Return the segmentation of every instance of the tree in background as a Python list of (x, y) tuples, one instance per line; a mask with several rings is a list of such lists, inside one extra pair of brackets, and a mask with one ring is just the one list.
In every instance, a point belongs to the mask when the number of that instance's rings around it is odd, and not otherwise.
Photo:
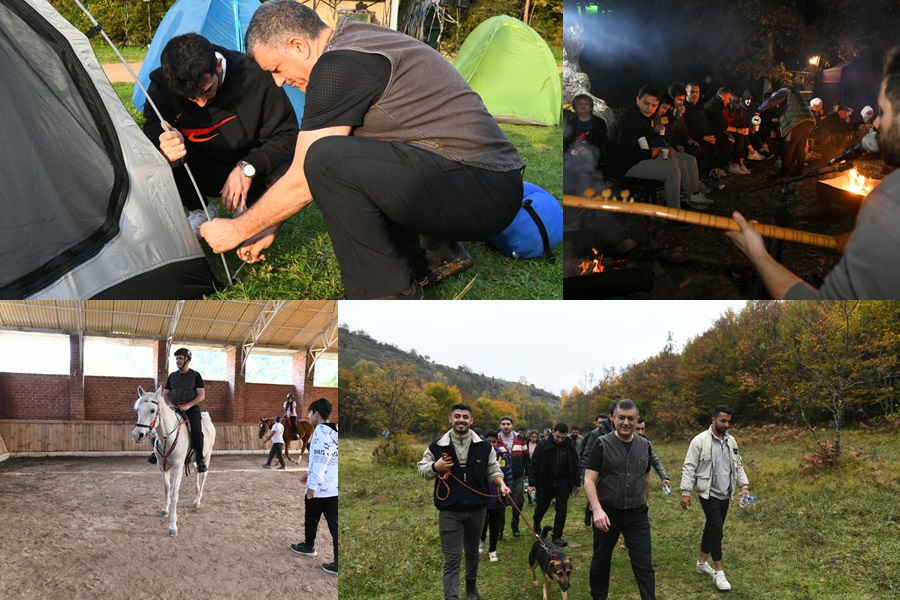
[(443, 383), (432, 383), (425, 384), (423, 391), (425, 401), (423, 404), (422, 415), (425, 425), (429, 426), (433, 431), (440, 431), (447, 428), (447, 420), (452, 406), (463, 401), (459, 389), (455, 386), (449, 386)]

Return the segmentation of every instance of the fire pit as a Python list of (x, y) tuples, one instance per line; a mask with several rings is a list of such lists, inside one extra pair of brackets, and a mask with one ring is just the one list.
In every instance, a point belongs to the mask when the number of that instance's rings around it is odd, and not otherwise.
[(563, 294), (565, 299), (600, 299), (625, 296), (631, 293), (649, 291), (653, 285), (653, 271), (648, 257), (649, 241), (644, 223), (638, 218), (628, 215), (619, 215), (565, 208), (566, 228), (564, 238)]
[(832, 179), (825, 179), (817, 181), (817, 200), (823, 208), (835, 213), (848, 214), (857, 214), (866, 197), (879, 181), (861, 175), (855, 168)]

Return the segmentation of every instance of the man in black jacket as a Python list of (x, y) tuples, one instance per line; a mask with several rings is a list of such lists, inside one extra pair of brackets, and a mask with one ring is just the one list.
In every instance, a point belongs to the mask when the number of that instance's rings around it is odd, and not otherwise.
[[(196, 191), (182, 165), (188, 163), (202, 195), (221, 198), (224, 210), (235, 212), (251, 205), (286, 172), (292, 160), (299, 130), (296, 116), (288, 97), (258, 65), (242, 53), (215, 46), (199, 34), (189, 33), (172, 38), (161, 53), (161, 67), (151, 72), (148, 93), (169, 127), (165, 130), (150, 102), (145, 105), (143, 131), (170, 162), (182, 202), (191, 212), (190, 221), (196, 232), (207, 219)], [(218, 216), (214, 206), (210, 206), (211, 217)]]
[(568, 426), (564, 423), (557, 423), (554, 428), (552, 436), (540, 441), (532, 456), (529, 473), (529, 494), (537, 491), (537, 504), (534, 514), (534, 528), (536, 532), (541, 532), (541, 520), (555, 499), (556, 511), (552, 536), (555, 544), (560, 547), (568, 545), (562, 537), (566, 520), (568, 499), (570, 495), (577, 495), (580, 486), (578, 457), (574, 443), (568, 435)]
[(701, 177), (705, 178), (711, 176), (716, 180), (719, 176), (717, 166), (719, 158), (719, 149), (716, 145), (716, 137), (712, 131), (702, 104), (699, 103), (700, 97), (700, 85), (692, 82), (686, 85), (687, 99), (685, 105), (684, 119), (692, 139), (700, 145), (701, 151), (697, 157), (699, 167), (701, 171)]
[[(466, 582), (466, 600), (480, 600), (476, 585), (479, 560), (479, 546), (488, 500), (488, 484), (491, 480), (505, 497), (512, 493), (506, 485), (493, 448), (489, 442), (481, 438), (470, 429), (473, 422), (471, 407), (460, 403), (451, 407), (449, 421), (452, 428), (429, 445), (418, 465), (419, 473), (426, 479), (434, 479), (434, 505), (439, 511), (439, 529), (444, 558), (443, 587), (445, 600), (458, 600), (460, 566), (463, 550), (466, 558), (465, 578)], [(452, 474), (446, 480), (438, 477), (447, 473)]]

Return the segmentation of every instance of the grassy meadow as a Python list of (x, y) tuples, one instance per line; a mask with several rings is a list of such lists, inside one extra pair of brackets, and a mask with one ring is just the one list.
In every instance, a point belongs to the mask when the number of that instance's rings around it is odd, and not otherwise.
[[(743, 431), (735, 428), (753, 493), (761, 499), (743, 509), (732, 501), (725, 527), (723, 563), (732, 588), (729, 598), (795, 600), (852, 600), (897, 598), (900, 593), (900, 467), (897, 459), (900, 441), (896, 430), (846, 431), (843, 437), (844, 459), (839, 467), (815, 474), (800, 472), (801, 458), (810, 452), (809, 436), (797, 430)], [(348, 439), (342, 440), (341, 475), (341, 572), (339, 590), (340, 599), (440, 599), (442, 560), (431, 482), (420, 479), (413, 463), (407, 468), (391, 468), (375, 464), (371, 459), (376, 440)], [(667, 497), (655, 472), (651, 473), (650, 513), (657, 595), (660, 600), (709, 599), (721, 597), (710, 577), (694, 572), (704, 521), (703, 512), (694, 494), (690, 510), (681, 510), (678, 498), (681, 466), (689, 440), (653, 443), (672, 481), (673, 496)], [(541, 586), (532, 586), (528, 557), (533, 538), (525, 525), (520, 538), (513, 538), (507, 525), (505, 536), (498, 544), (499, 562), (490, 563), (484, 553), (479, 571), (479, 590), (484, 599), (540, 600)], [(591, 530), (583, 525), (584, 494), (582, 490), (569, 503), (566, 552), (575, 562), (569, 597), (573, 600), (589, 599), (589, 568), (592, 549)], [(610, 598), (629, 600), (639, 598), (626, 551), (618, 548), (613, 557)], [(552, 524), (552, 507), (542, 525)], [(533, 508), (523, 509), (530, 521)], [(552, 598), (560, 598), (555, 586)]]

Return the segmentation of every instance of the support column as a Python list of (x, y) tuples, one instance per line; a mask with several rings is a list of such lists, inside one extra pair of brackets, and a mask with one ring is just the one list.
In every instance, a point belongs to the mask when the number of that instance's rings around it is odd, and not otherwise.
[(69, 413), (68, 418), (72, 420), (85, 420), (84, 389), (83, 356), (83, 338), (78, 334), (70, 334), (70, 359), (69, 382)]
[(308, 354), (305, 348), (293, 354), (292, 358), (291, 377), (291, 382), (294, 387), (294, 393), (298, 402), (297, 411), (298, 417), (305, 418), (310, 400), (305, 399)]
[(161, 340), (154, 343), (153, 347), (154, 355), (156, 376), (154, 389), (148, 391), (155, 391), (159, 386), (164, 386), (168, 378), (168, 373), (166, 369), (167, 359), (167, 351), (168, 345), (166, 340)]
[(241, 346), (226, 346), (226, 377), (228, 382), (229, 396), (226, 400), (225, 405), (225, 420), (229, 422), (245, 422), (244, 413), (244, 374), (241, 369), (241, 363), (243, 358)]

